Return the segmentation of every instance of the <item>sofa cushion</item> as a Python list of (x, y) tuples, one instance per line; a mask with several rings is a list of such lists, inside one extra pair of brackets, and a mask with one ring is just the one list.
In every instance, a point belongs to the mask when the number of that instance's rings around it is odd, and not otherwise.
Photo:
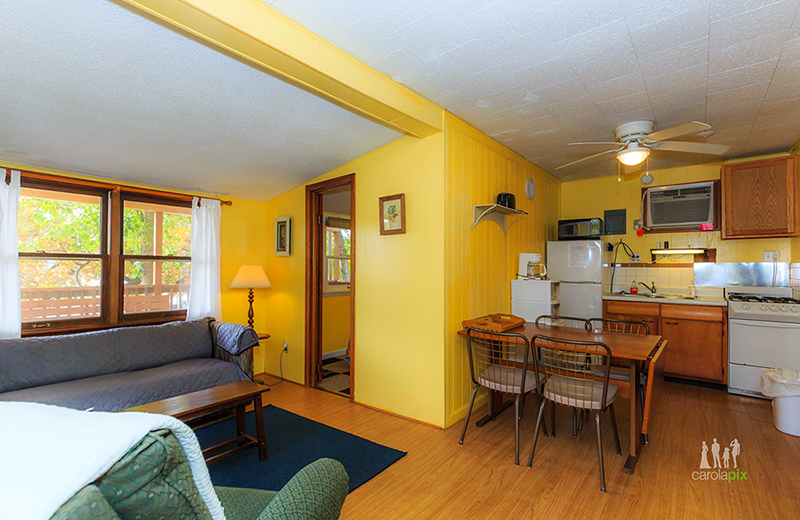
[(239, 381), (250, 380), (236, 364), (211, 358), (199, 358), (181, 361), (158, 367), (144, 370), (111, 374), (0, 393), (0, 401), (26, 401), (57, 405), (76, 409), (112, 412), (171, 397)]
[(0, 340), (0, 392), (4, 392), (109, 374), (147, 369), (183, 360), (212, 357), (213, 346), (209, 326), (209, 318), (199, 320), (172, 322), (161, 325), (128, 327), (67, 335)]

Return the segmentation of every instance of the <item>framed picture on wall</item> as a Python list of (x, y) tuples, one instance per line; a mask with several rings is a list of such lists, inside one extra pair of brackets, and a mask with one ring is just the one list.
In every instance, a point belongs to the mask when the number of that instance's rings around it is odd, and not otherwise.
[(406, 232), (405, 225), (405, 198), (404, 194), (398, 194), (379, 198), (380, 214), (380, 235), (404, 234)]
[(291, 218), (287, 216), (282, 217), (277, 217), (275, 220), (275, 256), (289, 256), (291, 253)]

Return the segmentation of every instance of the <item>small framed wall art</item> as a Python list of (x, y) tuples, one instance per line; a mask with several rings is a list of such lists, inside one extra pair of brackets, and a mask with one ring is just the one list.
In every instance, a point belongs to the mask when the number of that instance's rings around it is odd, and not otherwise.
[(277, 217), (275, 220), (275, 256), (289, 256), (291, 253), (291, 218), (287, 216), (282, 217)]
[(380, 235), (404, 234), (406, 232), (405, 225), (405, 198), (404, 194), (398, 194), (379, 198), (380, 214)]

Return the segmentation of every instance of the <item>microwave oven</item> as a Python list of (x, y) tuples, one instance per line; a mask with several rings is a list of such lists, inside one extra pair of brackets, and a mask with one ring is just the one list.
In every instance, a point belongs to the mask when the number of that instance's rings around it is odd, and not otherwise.
[(590, 219), (558, 220), (558, 240), (579, 240), (600, 239), (603, 234), (603, 220), (599, 218), (594, 218)]

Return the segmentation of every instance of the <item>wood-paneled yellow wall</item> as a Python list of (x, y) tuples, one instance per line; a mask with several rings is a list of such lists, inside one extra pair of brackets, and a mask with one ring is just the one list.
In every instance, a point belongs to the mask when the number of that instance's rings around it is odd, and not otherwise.
[[(467, 124), (448, 114), (446, 122), (447, 169), (445, 183), (445, 295), (447, 312), (445, 318), (445, 395), (446, 427), (465, 417), (472, 387), (465, 340), (457, 335), (462, 320), (491, 313), (510, 313), (510, 280), (515, 276), (519, 252), (544, 253), (546, 241), (555, 237), (560, 207), (560, 181)], [(498, 225), (491, 221), (484, 221), (471, 230), (474, 205), (494, 203), (499, 192), (510, 192), (516, 196), (517, 208), (529, 213), (509, 228), (507, 237)], [(535, 200), (528, 200), (525, 194), (525, 180), (532, 176), (537, 184)]]

